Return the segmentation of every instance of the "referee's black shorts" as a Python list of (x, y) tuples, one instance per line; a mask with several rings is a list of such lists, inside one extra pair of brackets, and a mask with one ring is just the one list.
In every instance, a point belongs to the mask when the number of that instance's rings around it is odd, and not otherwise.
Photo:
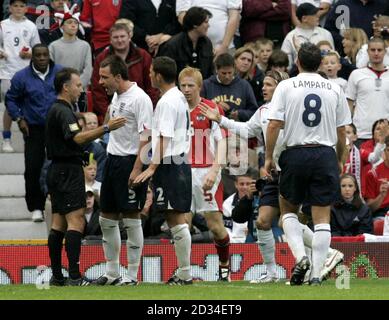
[(293, 147), (283, 151), (279, 159), (279, 164), (281, 169), (280, 184), (280, 195), (294, 205), (299, 205), (306, 201), (314, 206), (327, 206), (332, 204), (337, 198), (339, 190), (339, 172), (337, 159), (335, 149), (325, 146), (316, 146), (314, 147)]
[(47, 178), (48, 191), (51, 197), (52, 211), (53, 213), (57, 213), (64, 215), (82, 208), (86, 208), (86, 201), (85, 184), (83, 168), (81, 164), (71, 163), (59, 163), (53, 162), (48, 169)]

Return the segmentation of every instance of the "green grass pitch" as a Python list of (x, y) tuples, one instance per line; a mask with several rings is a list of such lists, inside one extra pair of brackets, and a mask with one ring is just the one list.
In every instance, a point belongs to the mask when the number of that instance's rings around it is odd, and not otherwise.
[(341, 300), (389, 300), (389, 279), (350, 279), (349, 289), (337, 289), (335, 280), (326, 281), (319, 287), (311, 287), (307, 285), (290, 287), (283, 282), (268, 284), (250, 284), (246, 281), (238, 281), (230, 283), (206, 282), (196, 282), (190, 286), (168, 286), (164, 284), (151, 284), (143, 283), (135, 287), (115, 287), (111, 286), (101, 287), (92, 286), (86, 287), (54, 287), (38, 290), (35, 285), (6, 285), (0, 286), (0, 300), (28, 300), (32, 299), (39, 300), (284, 300), (305, 299), (314, 300), (318, 299)]

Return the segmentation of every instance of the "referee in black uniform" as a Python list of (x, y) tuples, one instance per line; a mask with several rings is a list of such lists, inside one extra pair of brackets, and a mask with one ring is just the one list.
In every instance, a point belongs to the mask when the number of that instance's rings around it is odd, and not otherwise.
[[(83, 162), (83, 152), (82, 145), (96, 139), (105, 133), (123, 126), (126, 120), (122, 117), (112, 118), (104, 125), (89, 131), (81, 131), (73, 108), (83, 90), (79, 72), (71, 68), (64, 68), (56, 74), (54, 82), (55, 89), (58, 95), (57, 99), (49, 111), (46, 120), (46, 138), (47, 154), (52, 163), (48, 170), (47, 182), (52, 204), (52, 224), (48, 239), (49, 252), (53, 274), (49, 284), (60, 286), (66, 285), (81, 286), (88, 285), (89, 281), (80, 274), (79, 267), (79, 259), (81, 247), (81, 241), (85, 224), (84, 214), (86, 206), (84, 174), (82, 166)], [(69, 278), (66, 282), (62, 274), (61, 251), (64, 237), (65, 239), (65, 247), (69, 263)]]

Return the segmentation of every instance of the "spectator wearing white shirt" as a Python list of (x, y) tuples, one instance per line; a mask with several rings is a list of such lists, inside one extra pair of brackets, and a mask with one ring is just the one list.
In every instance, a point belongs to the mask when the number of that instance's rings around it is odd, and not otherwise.
[(355, 70), (352, 72), (348, 81), (348, 86), (346, 92), (346, 96), (348, 100), (350, 109), (353, 115), (353, 122), (357, 128), (358, 136), (357, 147), (364, 141), (372, 138), (372, 134), (371, 129), (374, 121), (383, 118), (389, 118), (389, 69), (383, 64), (385, 53), (385, 44), (383, 38), (372, 38), (368, 44), (369, 66), (364, 68)]
[[(389, 66), (389, 16), (379, 16), (376, 20), (373, 26), (374, 37), (382, 38), (384, 40), (386, 49), (386, 53), (384, 57), (384, 62), (383, 62), (385, 66)], [(356, 68), (362, 68), (367, 66), (369, 61), (368, 48), (367, 43), (360, 48), (357, 54), (356, 59)]]
[(336, 1), (334, 0), (291, 0), (291, 14), (292, 24), (295, 26), (299, 26), (300, 22), (296, 15), (296, 10), (299, 5), (305, 3), (309, 3), (319, 8), (318, 15), (320, 19), (320, 26), (324, 26), (326, 15), (330, 9), (331, 5)]
[(242, 223), (238, 223), (232, 220), (232, 212), (234, 208), (237, 204), (241, 198), (248, 194), (250, 186), (253, 180), (248, 174), (244, 174), (246, 175), (236, 176), (235, 185), (237, 192), (228, 197), (223, 203), (223, 215), (224, 223), (229, 234), (231, 243), (245, 243), (248, 230), (248, 222)]
[(341, 69), (340, 58), (339, 54), (335, 51), (329, 51), (323, 56), (321, 65), (320, 70), (324, 72), (330, 81), (337, 83), (343, 90), (345, 92), (347, 88), (347, 82), (345, 79), (338, 77), (338, 73)]
[(295, 61), (300, 47), (303, 43), (308, 42), (315, 44), (321, 41), (326, 40), (334, 47), (334, 42), (332, 36), (330, 32), (318, 26), (319, 20), (318, 14), (319, 9), (313, 5), (309, 3), (303, 3), (297, 8), (296, 13), (297, 17), (301, 23), (295, 29), (288, 33), (282, 45), (281, 50), (288, 54), (289, 62), (289, 70), (290, 70)]

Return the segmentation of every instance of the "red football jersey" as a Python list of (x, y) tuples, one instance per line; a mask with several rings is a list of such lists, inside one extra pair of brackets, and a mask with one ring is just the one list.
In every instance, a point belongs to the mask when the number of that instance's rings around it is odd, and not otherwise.
[[(192, 167), (207, 167), (212, 166), (214, 160), (215, 146), (215, 141), (218, 141), (227, 136), (227, 130), (220, 128), (218, 124), (210, 120), (200, 113), (201, 111), (197, 105), (190, 113), (192, 130), (193, 130), (192, 136), (191, 153), (191, 163)], [(202, 98), (201, 97), (201, 102), (213, 108), (218, 108), (221, 115), (225, 115), (223, 109), (212, 101)]]

